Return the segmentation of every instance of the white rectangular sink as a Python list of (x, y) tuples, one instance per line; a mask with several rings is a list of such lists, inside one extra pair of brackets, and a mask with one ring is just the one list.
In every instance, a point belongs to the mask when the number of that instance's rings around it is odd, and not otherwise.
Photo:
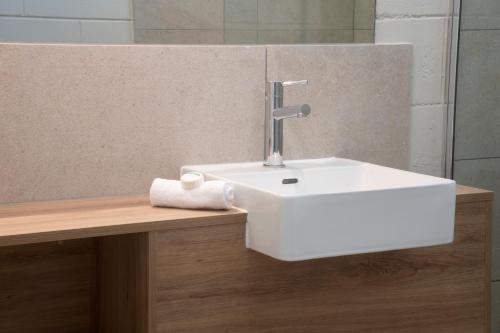
[(261, 162), (189, 166), (183, 167), (181, 172), (196, 171), (204, 173), (207, 179), (222, 179), (234, 184), (236, 205), (248, 211), (247, 236), (247, 246), (255, 250), (280, 260), (291, 261), (445, 244), (453, 241), (455, 206), (455, 181), (428, 176), (346, 159), (329, 158), (325, 159), (287, 161), (286, 168), (274, 168), (264, 167)]

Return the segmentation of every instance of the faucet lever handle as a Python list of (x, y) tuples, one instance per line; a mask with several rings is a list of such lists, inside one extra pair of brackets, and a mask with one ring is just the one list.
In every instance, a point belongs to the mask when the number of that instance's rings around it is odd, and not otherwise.
[(297, 81), (286, 81), (282, 82), (282, 84), (284, 87), (287, 86), (302, 85), (306, 85), (308, 84), (308, 80), (301, 80)]

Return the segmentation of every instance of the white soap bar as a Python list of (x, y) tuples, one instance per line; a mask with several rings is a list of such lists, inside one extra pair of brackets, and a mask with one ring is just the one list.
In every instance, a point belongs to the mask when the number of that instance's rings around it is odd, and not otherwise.
[(194, 189), (200, 187), (204, 182), (204, 177), (201, 173), (195, 172), (189, 172), (182, 175), (181, 178), (182, 187), (187, 190), (192, 189)]

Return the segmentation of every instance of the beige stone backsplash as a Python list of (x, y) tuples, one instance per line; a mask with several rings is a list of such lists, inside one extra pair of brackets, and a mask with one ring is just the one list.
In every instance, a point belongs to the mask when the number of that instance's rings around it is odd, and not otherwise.
[(285, 158), (323, 157), (336, 155), (405, 168), (408, 162), (407, 140), (408, 132), (411, 51), (408, 45), (231, 46), (139, 46), (0, 44), (0, 203), (145, 193), (154, 177), (178, 177), (179, 167), (185, 164), (262, 160), (264, 145), (264, 105), (267, 51), (268, 79), (309, 79), (311, 85), (303, 91), (298, 88), (288, 91), (286, 103), (310, 103), (314, 111), (309, 119), (288, 120), (285, 129)]

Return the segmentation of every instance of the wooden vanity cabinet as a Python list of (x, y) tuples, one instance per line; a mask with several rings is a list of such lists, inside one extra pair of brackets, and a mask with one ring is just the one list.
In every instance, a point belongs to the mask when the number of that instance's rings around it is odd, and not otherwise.
[(457, 197), (455, 240), (449, 245), (295, 262), (282, 262), (244, 248), (246, 212), (237, 209), (227, 212), (205, 212), (150, 208), (144, 196), (59, 203), (0, 205), (0, 332), (176, 332), (422, 332), (453, 333), (490, 332), (490, 266), (492, 192), (459, 186)]

